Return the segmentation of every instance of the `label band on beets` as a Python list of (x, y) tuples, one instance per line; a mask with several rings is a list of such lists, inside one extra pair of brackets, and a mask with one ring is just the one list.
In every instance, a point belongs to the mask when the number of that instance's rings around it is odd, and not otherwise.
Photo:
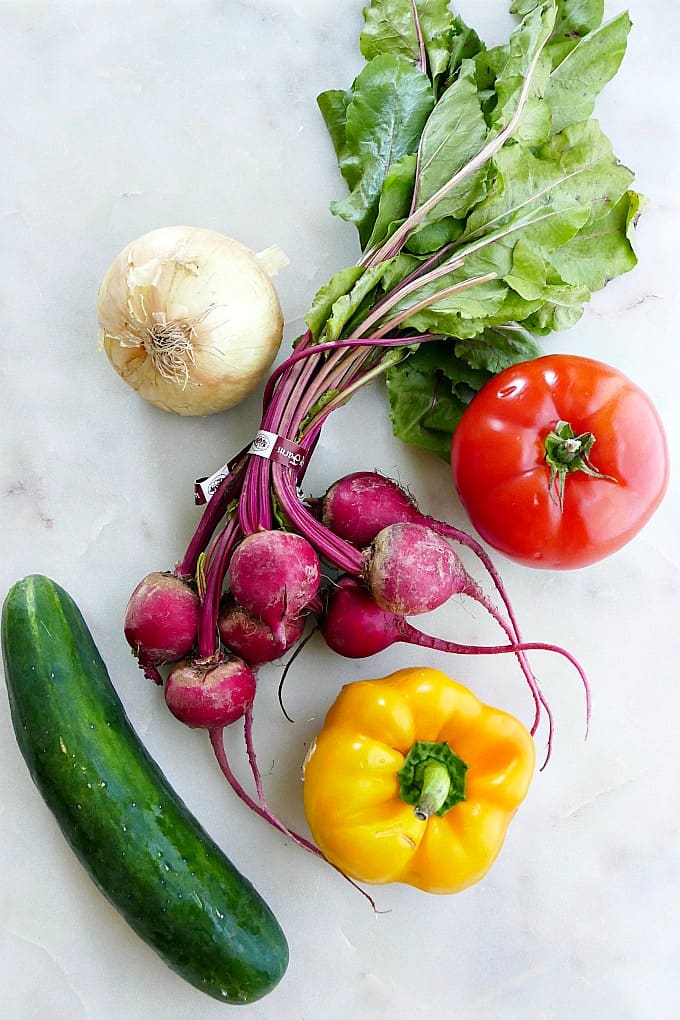
[(306, 459), (306, 451), (298, 444), (293, 441), (266, 430), (259, 430), (247, 452), (281, 464), (287, 465), (298, 470), (304, 467)]
[(197, 479), (194, 484), (194, 501), (196, 505), (202, 505), (208, 503), (230, 471), (230, 465), (226, 464), (210, 476)]
[[(265, 430), (259, 430), (250, 446), (244, 452), (286, 465), (296, 470), (300, 470), (305, 465), (307, 453), (298, 443)], [(194, 484), (194, 499), (196, 506), (208, 503), (232, 468), (239, 455), (224, 465), (210, 476), (197, 479)]]

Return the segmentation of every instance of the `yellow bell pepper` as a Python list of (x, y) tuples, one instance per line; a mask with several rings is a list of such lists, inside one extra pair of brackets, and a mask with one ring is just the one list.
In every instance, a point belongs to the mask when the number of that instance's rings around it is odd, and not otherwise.
[(432, 668), (405, 668), (383, 678), (346, 684), (330, 709), (322, 729), (311, 746), (304, 762), (304, 808), (312, 835), (327, 859), (349, 877), (364, 883), (404, 882), (431, 893), (455, 893), (482, 879), (502, 848), (508, 825), (528, 790), (536, 763), (533, 739), (524, 726), (511, 715), (481, 703), (471, 691)]

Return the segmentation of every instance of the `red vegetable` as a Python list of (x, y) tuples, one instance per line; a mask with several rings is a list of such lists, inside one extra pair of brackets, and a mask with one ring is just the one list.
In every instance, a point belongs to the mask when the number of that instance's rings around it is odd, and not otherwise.
[(470, 402), (453, 437), (451, 459), (454, 481), (464, 507), (481, 538), (510, 558), (534, 567), (564, 569), (588, 566), (614, 553), (634, 537), (657, 509), (667, 488), (669, 470), (667, 444), (660, 418), (648, 396), (621, 372), (598, 361), (572, 355), (551, 355), (510, 367), (489, 381)]
[(282, 653), (288, 646), (285, 620), (290, 617), (297, 617), (317, 595), (321, 579), (319, 558), (310, 543), (300, 535), (279, 530), (262, 530), (246, 536), (233, 552), (228, 569), (228, 585), (236, 602), (271, 629), (278, 654)]
[[(315, 501), (318, 515), (325, 526), (345, 541), (359, 548), (368, 547), (382, 530), (393, 524), (419, 524), (471, 551), (486, 569), (495, 587), (507, 614), (510, 630), (506, 630), (508, 637), (521, 643), (522, 639), (516, 617), (507, 592), (501, 578), (484, 546), (476, 539), (460, 529), (422, 513), (411, 496), (393, 480), (377, 472), (359, 471), (344, 476), (331, 485), (322, 500)], [(465, 593), (478, 600), (498, 620), (498, 613), (477, 583), (467, 576)], [(456, 571), (460, 577), (460, 560), (455, 560)]]
[(130, 597), (126, 610), (124, 626), (125, 636), (146, 674), (160, 684), (161, 680), (156, 667), (165, 663), (175, 662), (187, 656), (195, 644), (199, 618), (199, 599), (194, 589), (182, 579), (170, 573), (154, 572), (145, 577), (137, 586)]
[(384, 609), (403, 615), (413, 615), (433, 610), (467, 588), (470, 580), (457, 555), (446, 541), (425, 525), (414, 523), (395, 523), (380, 531), (367, 552), (365, 579), (377, 604)]
[(269, 626), (239, 605), (234, 599), (227, 595), (222, 599), (218, 621), (218, 629), (221, 640), (228, 649), (252, 665), (261, 665), (277, 659), (282, 653), (296, 644), (302, 636), (306, 622), (306, 615), (290, 616), (284, 617), (282, 623), (285, 645), (283, 649)]
[(178, 720), (193, 728), (216, 729), (226, 727), (241, 718), (252, 705), (256, 690), (256, 675), (243, 660), (233, 656), (215, 663), (203, 664), (187, 660), (177, 664), (170, 673), (165, 683), (164, 695), (167, 706)]
[(330, 486), (319, 505), (320, 518), (325, 526), (337, 535), (358, 548), (366, 548), (386, 526), (396, 523), (410, 523), (431, 524), (430, 520), (420, 513), (410, 496), (392, 480), (377, 472), (357, 471), (343, 477)]

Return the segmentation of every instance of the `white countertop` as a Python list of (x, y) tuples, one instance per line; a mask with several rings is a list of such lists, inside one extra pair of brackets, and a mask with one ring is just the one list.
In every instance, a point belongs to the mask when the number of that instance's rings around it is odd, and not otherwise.
[[(432, 897), (400, 885), (375, 888), (379, 915), (332, 870), (270, 830), (237, 801), (218, 773), (205, 735), (179, 726), (166, 711), (160, 692), (137, 672), (121, 634), (121, 617), (129, 593), (144, 573), (173, 566), (198, 520), (191, 486), (243, 446), (258, 426), (259, 393), (234, 410), (205, 420), (180, 419), (146, 405), (120, 381), (96, 347), (96, 288), (111, 260), (128, 241), (154, 227), (179, 222), (213, 227), (259, 250), (275, 241), (291, 258), (277, 282), (288, 325), (283, 356), (317, 287), (358, 256), (353, 228), (329, 215), (329, 202), (345, 192), (315, 99), (322, 89), (347, 86), (359, 68), (360, 3), (329, 0), (199, 0), (195, 2), (25, 2), (0, 3), (1, 134), (0, 251), (1, 406), (0, 515), (3, 539), (0, 589), (31, 572), (48, 573), (70, 591), (85, 614), (135, 728), (188, 805), (269, 902), (290, 940), (291, 966), (275, 992), (238, 1014), (260, 1020), (401, 1020), (438, 1016), (466, 1020), (672, 1020), (680, 1015), (680, 799), (677, 757), (680, 698), (677, 657), (680, 562), (678, 482), (641, 536), (608, 561), (577, 573), (533, 572), (496, 557), (528, 637), (564, 644), (583, 662), (593, 686), (593, 730), (584, 744), (582, 694), (570, 668), (550, 656), (534, 659), (557, 719), (554, 755), (511, 826), (504, 850), (486, 879), (457, 897)], [(89, 882), (32, 785), (15, 743), (4, 691), (0, 697), (0, 1011), (7, 1020), (213, 1020), (230, 1010), (178, 979), (140, 942)], [(598, 102), (597, 116), (650, 202), (636, 235), (640, 266), (596, 295), (578, 326), (545, 345), (606, 360), (629, 374), (653, 397), (666, 424), (672, 452), (680, 436), (678, 237), (680, 231), (678, 122), (680, 9), (664, 0), (629, 0), (634, 25), (624, 66)], [(370, 661), (343, 661), (312, 640), (287, 680), (286, 703), (295, 723), (286, 722), (275, 700), (280, 666), (262, 670), (254, 730), (269, 800), (283, 819), (305, 832), (299, 771), (305, 751), (342, 683), (410, 664), (437, 665), (474, 688), (482, 698), (531, 722), (531, 703), (513, 661), (455, 659), (402, 646)], [(305, 483), (318, 492), (346, 471), (376, 467), (406, 483), (428, 513), (466, 526), (444, 463), (399, 444), (390, 434), (384, 393), (378, 385), (357, 397), (328, 424)], [(458, 8), (490, 43), (506, 38), (509, 19), (503, 0), (465, 1)], [(456, 603), (437, 616), (442, 628), (481, 642), (496, 635), (482, 614)], [(624, 9), (623, 0), (609, 0), (607, 14)]]

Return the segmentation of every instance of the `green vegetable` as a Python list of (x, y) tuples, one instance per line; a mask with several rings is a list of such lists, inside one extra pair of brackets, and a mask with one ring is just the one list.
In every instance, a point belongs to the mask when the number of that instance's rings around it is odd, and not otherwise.
[(421, 133), (434, 104), (431, 86), (427, 75), (410, 63), (387, 52), (373, 58), (357, 79), (351, 96), (336, 97), (334, 93), (321, 100), (322, 109), (331, 111), (331, 133), (336, 145), (340, 169), (352, 191), (345, 201), (334, 203), (333, 210), (336, 214), (355, 223), (363, 242), (367, 240), (373, 225), (386, 174), (390, 167), (403, 156), (416, 151)]
[(225, 1002), (246, 1004), (262, 997), (276, 985), (287, 967), (287, 941), (268, 907), (191, 815), (136, 738), (81, 613), (67, 593), (50, 579), (36, 574), (16, 583), (9, 593), (2, 612), (2, 646), (12, 719), (18, 744), (35, 783), (72, 848), (97, 885), (135, 930), (175, 971), (197, 988)]
[(404, 338), (401, 358), (392, 351), (384, 362), (394, 433), (405, 440), (448, 457), (451, 435), (472, 393), (496, 372), (541, 353), (536, 338), (574, 325), (593, 292), (636, 265), (631, 231), (641, 209), (641, 197), (631, 190), (634, 175), (620, 163), (592, 113), (598, 94), (617, 71), (624, 55), (631, 19), (624, 13), (603, 24), (603, 0), (514, 0), (510, 8), (520, 19), (506, 45), (490, 48), (440, 0), (372, 0), (365, 10), (359, 48), (367, 63), (348, 90), (324, 92), (318, 100), (351, 195), (331, 207), (336, 214), (356, 224), (364, 254), (358, 266), (340, 272), (315, 298), (308, 321), (316, 341), (379, 337)]

